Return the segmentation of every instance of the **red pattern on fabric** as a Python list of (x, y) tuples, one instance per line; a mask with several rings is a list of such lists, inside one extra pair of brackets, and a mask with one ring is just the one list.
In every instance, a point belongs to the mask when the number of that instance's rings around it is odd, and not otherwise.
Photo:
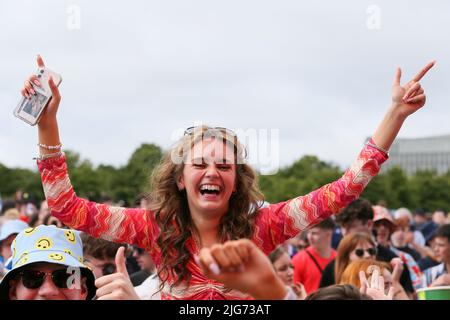
[[(158, 268), (161, 263), (161, 251), (156, 242), (160, 230), (156, 223), (154, 213), (149, 210), (113, 207), (103, 204), (96, 203), (77, 197), (70, 183), (64, 154), (54, 158), (38, 161), (45, 193), (51, 213), (65, 224), (75, 229), (86, 232), (95, 237), (99, 237), (112, 241), (132, 244), (145, 248), (152, 257)], [(375, 148), (366, 145), (360, 153), (356, 161), (344, 174), (341, 178), (306, 195), (260, 209), (255, 220), (255, 230), (252, 241), (268, 255), (276, 246), (293, 237), (305, 229), (309, 228), (339, 211), (358, 197), (372, 177), (376, 175), (380, 169), (381, 164), (387, 159), (388, 155)], [(192, 274), (192, 278), (187, 287), (183, 284), (176, 288), (171, 292), (165, 288), (161, 294), (162, 299), (242, 299), (250, 297), (236, 291), (227, 291), (223, 285), (207, 278), (201, 271), (192, 258), (188, 264), (188, 269)], [(199, 251), (194, 244), (188, 246), (191, 257)], [(174, 282), (173, 278), (169, 277), (168, 285)]]

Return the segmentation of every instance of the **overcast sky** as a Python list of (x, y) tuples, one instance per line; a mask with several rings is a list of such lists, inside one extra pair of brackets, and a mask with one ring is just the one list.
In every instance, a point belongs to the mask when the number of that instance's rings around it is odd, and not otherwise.
[(174, 134), (187, 127), (200, 123), (243, 130), (279, 130), (279, 144), (276, 156), (281, 165), (287, 165), (306, 154), (312, 154), (346, 168), (356, 156), (365, 138), (373, 133), (390, 103), (390, 89), (396, 66), (403, 67), (403, 80), (408, 80), (430, 60), (437, 59), (437, 65), (422, 81), (428, 98), (426, 107), (410, 118), (400, 132), (400, 138), (450, 134), (449, 78), (450, 74), (450, 2), (445, 0), (417, 1), (331, 1), (310, 2), (295, 0), (213, 0), (117, 1), (14, 1), (0, 0), (0, 122), (0, 163), (12, 167), (35, 168), (37, 130), (14, 117), (12, 113), (20, 98), (19, 91), (26, 77), (35, 71), (35, 57), (39, 53), (43, 56), (47, 66), (62, 75), (61, 93), (63, 98), (59, 110), (60, 133), (63, 147), (77, 151), (95, 164), (123, 165), (141, 143), (155, 143), (165, 148), (172, 146)]

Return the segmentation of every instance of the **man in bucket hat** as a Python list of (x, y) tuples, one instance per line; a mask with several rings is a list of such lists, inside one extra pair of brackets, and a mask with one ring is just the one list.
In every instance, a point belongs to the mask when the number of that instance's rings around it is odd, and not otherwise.
[(29, 228), (19, 233), (11, 246), (12, 254), (12, 259), (10, 263), (10, 270), (0, 283), (0, 299), (5, 300), (77, 300), (92, 299), (96, 290), (94, 283), (95, 279), (93, 273), (83, 262), (82, 243), (77, 231), (42, 225), (35, 228)]

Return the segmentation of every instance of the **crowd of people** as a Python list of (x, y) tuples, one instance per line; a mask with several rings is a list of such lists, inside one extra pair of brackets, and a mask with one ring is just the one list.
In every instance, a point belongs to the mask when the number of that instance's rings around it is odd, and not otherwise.
[[(417, 290), (430, 287), (450, 286), (450, 215), (441, 210), (430, 213), (418, 208), (412, 212), (406, 208), (391, 210), (379, 205), (373, 205), (366, 199), (360, 198), (353, 201), (337, 215), (326, 219), (313, 227), (284, 242), (267, 255), (251, 241), (247, 239), (229, 241), (207, 248), (202, 248), (195, 257), (195, 262), (208, 278), (222, 283), (228, 288), (240, 291), (255, 299), (290, 299), (301, 300), (324, 299), (348, 299), (353, 300), (376, 299), (411, 300), (417, 299)], [(110, 299), (161, 300), (160, 283), (155, 264), (149, 254), (140, 247), (117, 243), (94, 237), (67, 227), (55, 217), (48, 219), (49, 211), (46, 201), (40, 203), (39, 210), (26, 211), (34, 203), (10, 200), (4, 203), (0, 218), (0, 254), (1, 268), (0, 299)]]
[[(378, 172), (389, 156), (388, 151), (405, 120), (425, 105), (425, 93), (419, 82), (434, 65), (433, 60), (406, 84), (401, 85), (401, 69), (397, 69), (392, 88), (392, 104), (372, 136), (363, 147), (355, 161), (341, 178), (308, 193), (280, 203), (267, 203), (259, 188), (255, 170), (246, 163), (246, 150), (232, 130), (220, 127), (197, 126), (189, 128), (153, 171), (151, 192), (139, 208), (127, 208), (109, 203), (94, 202), (78, 197), (71, 184), (58, 129), (57, 112), (61, 99), (60, 92), (51, 78), (43, 85), (34, 74), (26, 80), (21, 93), (27, 98), (35, 94), (35, 86), (48, 85), (53, 96), (37, 124), (39, 153), (37, 160), (46, 199), (33, 214), (33, 206), (6, 209), (4, 213), (1, 229), (3, 267), (0, 291), (4, 299), (193, 299), (201, 300), (232, 299), (284, 299), (288, 300), (347, 299), (415, 299), (417, 291), (424, 287), (449, 286), (450, 248), (450, 226), (439, 211), (433, 214), (434, 221), (428, 221), (427, 212), (415, 211), (413, 215), (405, 207), (393, 211), (382, 205), (374, 205), (360, 197), (365, 187)], [(37, 61), (40, 68), (45, 66), (39, 55)]]

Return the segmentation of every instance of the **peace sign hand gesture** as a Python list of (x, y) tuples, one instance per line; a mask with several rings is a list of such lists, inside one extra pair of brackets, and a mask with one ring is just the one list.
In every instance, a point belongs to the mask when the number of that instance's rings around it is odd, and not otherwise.
[(398, 111), (402, 116), (406, 117), (410, 115), (418, 110), (424, 106), (426, 98), (424, 91), (419, 82), (423, 77), (434, 65), (435, 61), (434, 60), (429, 63), (411, 80), (402, 86), (400, 82), (401, 80), (401, 69), (397, 67), (395, 78), (393, 83), (392, 92), (392, 97), (393, 103)]

